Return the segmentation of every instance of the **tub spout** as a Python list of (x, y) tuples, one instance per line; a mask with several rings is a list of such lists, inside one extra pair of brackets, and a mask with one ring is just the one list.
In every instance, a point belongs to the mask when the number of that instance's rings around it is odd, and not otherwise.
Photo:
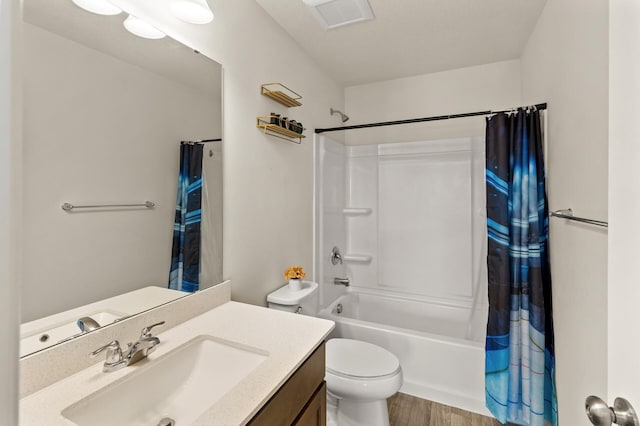
[(350, 281), (348, 277), (346, 278), (341, 278), (335, 277), (334, 280), (334, 284), (337, 285), (342, 285), (346, 287), (347, 287), (350, 285)]

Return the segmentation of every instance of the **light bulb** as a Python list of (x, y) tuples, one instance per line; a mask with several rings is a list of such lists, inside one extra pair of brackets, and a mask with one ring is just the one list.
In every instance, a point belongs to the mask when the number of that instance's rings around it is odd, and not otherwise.
[(206, 24), (212, 21), (215, 18), (213, 14), (205, 0), (174, 0), (171, 5), (171, 11), (177, 18), (188, 23), (197, 24)]
[(121, 9), (115, 6), (106, 0), (72, 0), (74, 4), (81, 8), (85, 10), (96, 14), (105, 15), (119, 15), (122, 11)]
[(160, 39), (166, 36), (163, 32), (139, 18), (129, 15), (127, 19), (123, 22), (124, 27), (130, 32), (140, 37), (151, 39)]

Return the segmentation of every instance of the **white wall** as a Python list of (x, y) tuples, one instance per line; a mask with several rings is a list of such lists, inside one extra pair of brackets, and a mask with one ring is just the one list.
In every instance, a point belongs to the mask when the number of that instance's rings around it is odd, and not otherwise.
[[(608, 0), (584, 0), (577, 6), (575, 0), (549, 0), (529, 41), (522, 57), (523, 100), (527, 103), (548, 102), (548, 196), (551, 209), (573, 208), (575, 214), (586, 217), (607, 220), (608, 94)], [(590, 394), (607, 395), (607, 230), (552, 218), (550, 232), (550, 247), (552, 271), (559, 414), (560, 423), (566, 425), (588, 424), (584, 413), (584, 398)]]
[[(347, 87), (345, 93), (345, 112), (352, 118), (347, 124), (355, 124), (397, 120), (507, 108), (521, 105), (520, 60), (513, 60), (490, 64), (356, 86)], [(402, 142), (470, 136), (484, 135), (484, 117), (465, 119), (448, 120), (428, 123), (374, 128), (365, 130), (352, 130), (347, 132), (346, 139), (348, 145), (379, 143)]]
[[(226, 277), (233, 279), (233, 299), (258, 304), (265, 304), (266, 294), (284, 283), (282, 274), (287, 266), (301, 263), (310, 273), (312, 266), (312, 216), (313, 184), (312, 141), (313, 128), (334, 125), (336, 120), (328, 114), (329, 107), (342, 108), (344, 96), (342, 87), (326, 76), (289, 36), (252, 0), (235, 0), (231, 2), (209, 2), (215, 15), (214, 24), (201, 27), (182, 23), (170, 15), (167, 8), (160, 7), (158, 0), (113, 0), (114, 3), (139, 16), (144, 17), (168, 34), (221, 63), (224, 67), (223, 108), (224, 148), (224, 269)], [(307, 139), (299, 145), (261, 134), (255, 126), (256, 117), (270, 112), (282, 113), (304, 123)], [(302, 107), (289, 110), (260, 95), (260, 84), (280, 81), (303, 95)]]
[(640, 84), (640, 4), (636, 0), (616, 0), (609, 3), (610, 58), (609, 67), (610, 76), (609, 111), (609, 215), (608, 338), (608, 402), (612, 404), (615, 397), (626, 397), (636, 408), (640, 408), (640, 364), (638, 360), (638, 347), (640, 340), (640, 329), (636, 315), (640, 291), (638, 283), (638, 240), (640, 236), (640, 187), (638, 183), (638, 167), (640, 159)]
[(0, 0), (0, 227), (0, 425), (17, 425), (18, 413), (17, 399), (18, 377), (19, 273), (19, 255), (20, 195), (19, 169), (14, 166), (20, 163), (20, 114), (19, 95), (15, 89), (20, 88), (17, 57), (19, 36), (16, 23), (19, 22), (19, 2), (12, 0)]
[[(179, 141), (219, 136), (221, 132), (221, 108), (219, 99), (112, 57), (29, 24), (25, 23), (23, 40), (24, 180), (24, 245), (27, 261), (24, 268), (22, 290), (22, 322), (28, 321), (150, 285), (166, 286), (169, 272), (179, 157)], [(154, 209), (66, 213), (60, 207), (62, 203), (91, 204), (141, 202), (149, 199), (157, 204)]]

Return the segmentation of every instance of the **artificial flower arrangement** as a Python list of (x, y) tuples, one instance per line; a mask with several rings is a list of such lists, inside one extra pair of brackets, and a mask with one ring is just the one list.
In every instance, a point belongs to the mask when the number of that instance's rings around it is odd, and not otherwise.
[(303, 279), (306, 275), (306, 274), (302, 266), (290, 266), (290, 267), (286, 269), (284, 273), (284, 277), (286, 280), (295, 279)]

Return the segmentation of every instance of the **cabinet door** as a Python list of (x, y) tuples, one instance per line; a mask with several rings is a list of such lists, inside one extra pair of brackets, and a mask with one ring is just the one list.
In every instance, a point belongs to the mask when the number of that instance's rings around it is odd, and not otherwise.
[(315, 351), (253, 418), (248, 424), (252, 426), (289, 426), (295, 423), (296, 419), (300, 419), (300, 414), (313, 398), (322, 386), (325, 374), (325, 343), (323, 342)]
[(296, 426), (326, 426), (326, 384), (324, 381), (321, 387), (320, 386), (312, 398), (308, 403), (294, 424)]

